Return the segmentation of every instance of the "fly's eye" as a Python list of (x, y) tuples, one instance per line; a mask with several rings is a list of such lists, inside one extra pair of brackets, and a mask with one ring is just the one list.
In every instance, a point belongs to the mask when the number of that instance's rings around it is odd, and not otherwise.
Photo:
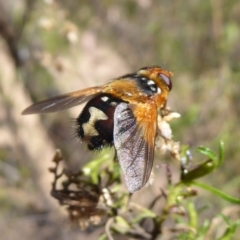
[(159, 76), (166, 84), (168, 87), (170, 91), (172, 88), (172, 83), (170, 78), (164, 74), (160, 73)]

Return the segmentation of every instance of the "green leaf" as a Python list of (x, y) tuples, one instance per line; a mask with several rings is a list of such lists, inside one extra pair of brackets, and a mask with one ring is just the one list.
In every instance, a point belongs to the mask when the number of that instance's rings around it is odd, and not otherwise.
[(206, 175), (212, 172), (213, 171), (223, 163), (224, 159), (224, 143), (222, 142), (219, 143), (218, 158), (215, 152), (208, 148), (203, 147), (199, 147), (198, 146), (197, 151), (206, 156), (207, 156), (208, 159), (201, 162), (188, 169), (183, 169), (181, 177), (181, 180), (185, 182), (188, 182)]
[(112, 161), (112, 160), (109, 154), (104, 154), (103, 156), (93, 160), (87, 163), (82, 169), (85, 174), (86, 175), (91, 177), (94, 184), (97, 184), (98, 182), (100, 172), (101, 174), (102, 165), (107, 161)]
[(235, 232), (237, 228), (240, 224), (240, 220), (239, 219), (235, 222), (231, 224), (229, 218), (226, 216), (222, 214), (219, 214), (223, 219), (226, 223), (227, 224), (227, 228), (225, 232), (223, 234), (219, 239), (220, 240), (228, 240), (232, 239), (232, 237)]
[(198, 237), (197, 235), (196, 240), (201, 240), (205, 238), (202, 238), (206, 235), (208, 230), (210, 229), (211, 225), (209, 220), (207, 219), (205, 220), (204, 220), (203, 224), (198, 231)]
[(131, 224), (133, 224), (137, 223), (146, 218), (156, 218), (157, 216), (155, 213), (148, 209), (144, 208), (142, 208), (142, 212), (135, 217), (131, 222)]
[(210, 160), (206, 160), (202, 162), (195, 165), (191, 168), (187, 169), (184, 169), (181, 174), (181, 180), (184, 182), (188, 182), (206, 175), (212, 172), (216, 167), (217, 166), (213, 163), (214, 162)]
[(198, 223), (198, 216), (197, 212), (195, 208), (195, 206), (193, 202), (189, 202), (187, 205), (187, 208), (189, 216), (189, 226), (192, 228), (197, 229)]
[(219, 162), (218, 166), (222, 165), (224, 161), (224, 142), (222, 141), (220, 141), (219, 146), (219, 153), (218, 151), (219, 158)]
[(235, 198), (215, 188), (203, 183), (193, 181), (188, 184), (194, 185), (203, 189), (210, 192), (211, 193), (231, 203), (236, 204), (240, 204), (240, 199)]
[(120, 216), (116, 216), (115, 218), (115, 222), (112, 226), (112, 227), (115, 231), (120, 233), (122, 234), (126, 234), (131, 228), (130, 224), (122, 217)]
[(218, 166), (218, 158), (215, 152), (208, 148), (203, 147), (199, 147), (198, 146), (197, 151), (206, 156), (211, 160), (214, 162), (215, 166)]

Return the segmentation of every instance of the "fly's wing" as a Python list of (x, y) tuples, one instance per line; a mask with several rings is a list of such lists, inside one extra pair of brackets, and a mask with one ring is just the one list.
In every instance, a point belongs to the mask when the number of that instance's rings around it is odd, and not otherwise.
[(156, 126), (157, 115), (156, 106), (153, 104), (147, 104), (140, 103), (136, 105), (133, 105), (125, 103), (120, 103), (116, 108), (114, 115), (114, 143), (116, 150), (118, 160), (122, 169), (127, 187), (130, 192), (134, 192), (138, 190), (144, 186), (147, 182), (149, 178), (152, 168), (154, 156), (154, 150), (157, 124)]
[(48, 113), (60, 111), (76, 106), (82, 103), (91, 99), (95, 96), (101, 91), (101, 87), (91, 87), (93, 88), (89, 88), (78, 91), (73, 92), (66, 94), (61, 95), (44, 100), (36, 103), (32, 105), (25, 109), (22, 113), (23, 115), (41, 113)]

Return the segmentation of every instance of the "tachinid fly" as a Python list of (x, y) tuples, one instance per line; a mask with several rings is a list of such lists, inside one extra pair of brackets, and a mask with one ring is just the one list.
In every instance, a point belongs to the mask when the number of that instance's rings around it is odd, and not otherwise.
[(156, 66), (152, 67), (145, 67), (134, 73), (125, 75), (114, 79), (106, 84), (77, 91), (47, 99), (34, 104), (23, 111), (22, 115), (41, 113), (48, 113), (60, 111), (76, 106), (85, 102), (87, 102), (83, 110), (78, 117), (76, 123), (77, 135), (87, 146), (89, 150), (100, 150), (104, 147), (109, 146), (113, 146), (116, 151), (116, 155), (121, 166), (127, 187), (130, 192), (134, 192), (142, 188), (148, 181), (152, 168), (154, 156), (155, 139), (157, 132), (157, 118), (158, 110), (165, 109), (168, 94), (172, 87), (171, 79), (172, 73)]

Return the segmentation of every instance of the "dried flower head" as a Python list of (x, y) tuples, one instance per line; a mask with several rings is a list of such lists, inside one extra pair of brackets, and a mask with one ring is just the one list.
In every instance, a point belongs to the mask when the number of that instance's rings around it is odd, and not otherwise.
[[(53, 159), (56, 165), (49, 170), (54, 174), (54, 180), (52, 184), (52, 188), (51, 195), (58, 200), (61, 205), (67, 206), (67, 210), (69, 215), (69, 219), (75, 224), (78, 224), (83, 231), (88, 227), (92, 225), (97, 225), (101, 223), (103, 219), (106, 214), (107, 207), (103, 196), (105, 193), (102, 189), (100, 185), (94, 184), (88, 179), (86, 177), (82, 171), (66, 171), (65, 169), (59, 170), (59, 165), (61, 161), (63, 161), (62, 155), (60, 150), (57, 150)], [(58, 186), (60, 181), (62, 187), (60, 189), (56, 187)]]
[(168, 151), (170, 152), (173, 157), (179, 160), (180, 160), (180, 146), (179, 142), (176, 142), (172, 140), (172, 130), (168, 122), (175, 118), (179, 118), (180, 116), (180, 114), (176, 112), (172, 112), (168, 110), (166, 110), (164, 116), (162, 116), (158, 115), (158, 129), (159, 133), (158, 136), (156, 143), (156, 149), (158, 149), (161, 153), (165, 153)]

